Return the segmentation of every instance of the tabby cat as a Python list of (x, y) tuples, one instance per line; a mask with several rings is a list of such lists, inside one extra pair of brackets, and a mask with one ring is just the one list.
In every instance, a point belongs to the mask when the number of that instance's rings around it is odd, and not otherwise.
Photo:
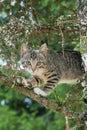
[(28, 87), (33, 88), (34, 92), (39, 95), (43, 96), (47, 96), (53, 90), (57, 84), (62, 83), (74, 83), (78, 81), (82, 76), (84, 73), (84, 69), (82, 65), (82, 61), (80, 53), (76, 51), (65, 51), (64, 54), (64, 56), (62, 52), (58, 52), (58, 53), (52, 51), (48, 49), (46, 44), (45, 43), (39, 48), (41, 49), (37, 50), (30, 49), (24, 44), (22, 44), (21, 49), (21, 63), (24, 69), (24, 70), (28, 71), (31, 75), (31, 78), (29, 79), (23, 79), (22, 83), (23, 83), (25, 87)]

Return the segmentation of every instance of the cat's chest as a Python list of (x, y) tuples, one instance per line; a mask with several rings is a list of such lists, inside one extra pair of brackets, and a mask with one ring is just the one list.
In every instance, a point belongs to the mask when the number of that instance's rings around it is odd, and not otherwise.
[(45, 72), (42, 70), (38, 70), (34, 72), (31, 72), (31, 75), (36, 76), (43, 80), (45, 83), (47, 81), (47, 77), (45, 76)]

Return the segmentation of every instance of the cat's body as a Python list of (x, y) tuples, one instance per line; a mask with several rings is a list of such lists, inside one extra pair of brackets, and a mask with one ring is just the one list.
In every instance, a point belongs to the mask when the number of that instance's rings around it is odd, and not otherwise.
[(64, 56), (62, 52), (60, 52), (56, 53), (49, 50), (48, 49), (46, 45), (47, 44), (43, 44), (39, 50), (31, 50), (27, 48), (25, 44), (23, 44), (21, 48), (21, 54), (22, 56), (21, 61), (24, 68), (27, 71), (31, 74), (31, 78), (28, 80), (24, 80), (24, 85), (27, 87), (32, 86), (34, 88), (34, 92), (40, 95), (45, 96), (49, 94), (55, 87), (57, 84), (62, 83), (72, 83), (77, 82), (77, 80), (81, 79), (81, 78), (84, 73), (84, 69), (82, 65), (82, 61), (80, 53), (75, 51), (65, 51), (64, 54)]

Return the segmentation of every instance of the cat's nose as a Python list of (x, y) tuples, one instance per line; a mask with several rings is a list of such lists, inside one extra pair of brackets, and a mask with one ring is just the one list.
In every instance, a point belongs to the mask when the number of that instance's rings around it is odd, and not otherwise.
[(32, 68), (33, 73), (36, 69), (36, 67), (32, 67)]

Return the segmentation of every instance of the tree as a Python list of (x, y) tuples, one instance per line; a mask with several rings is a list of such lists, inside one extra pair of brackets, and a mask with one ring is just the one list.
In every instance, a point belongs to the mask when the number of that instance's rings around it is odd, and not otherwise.
[[(66, 0), (60, 1), (58, 2), (54, 0), (36, 1), (31, 0), (28, 2), (27, 0), (23, 1), (19, 1), (17, 2), (16, 0), (12, 1), (8, 0), (8, 1), (9, 2), (5, 1), (0, 2), (1, 16), (0, 20), (1, 22), (1, 27), (0, 31), (1, 35), (0, 48), (1, 59), (3, 59), (4, 66), (1, 65), (0, 70), (0, 83), (3, 84), (11, 89), (11, 87), (18, 92), (23, 94), (44, 105), (44, 106), (57, 112), (59, 112), (69, 117), (70, 118), (74, 118), (78, 121), (84, 124), (84, 114), (86, 107), (82, 97), (83, 95), (83, 89), (80, 84), (74, 86), (62, 85), (57, 88), (53, 94), (46, 98), (40, 97), (35, 95), (33, 91), (26, 88), (24, 88), (22, 84), (17, 84), (16, 81), (17, 79), (23, 77), (21, 76), (28, 77), (30, 76), (25, 72), (23, 72), (17, 69), (19, 65), (18, 62), (20, 59), (20, 48), (23, 43), (25, 43), (32, 47), (38, 48), (42, 43), (47, 42), (49, 47), (50, 48), (55, 51), (60, 50), (64, 51), (64, 49), (69, 49), (71, 50), (76, 49), (83, 53), (84, 55), (84, 48), (86, 53), (87, 51), (87, 35), (86, 37), (87, 25), (86, 21), (87, 19), (86, 4), (86, 0), (82, 1), (78, 0), (78, 13), (77, 12), (77, 7), (72, 1), (68, 2)], [(80, 48), (79, 39), (80, 37), (80, 44), (84, 43), (84, 47)], [(78, 14), (78, 18), (77, 19), (77, 14)], [(75, 96), (72, 95), (75, 93)], [(81, 35), (78, 34), (80, 33)]]

